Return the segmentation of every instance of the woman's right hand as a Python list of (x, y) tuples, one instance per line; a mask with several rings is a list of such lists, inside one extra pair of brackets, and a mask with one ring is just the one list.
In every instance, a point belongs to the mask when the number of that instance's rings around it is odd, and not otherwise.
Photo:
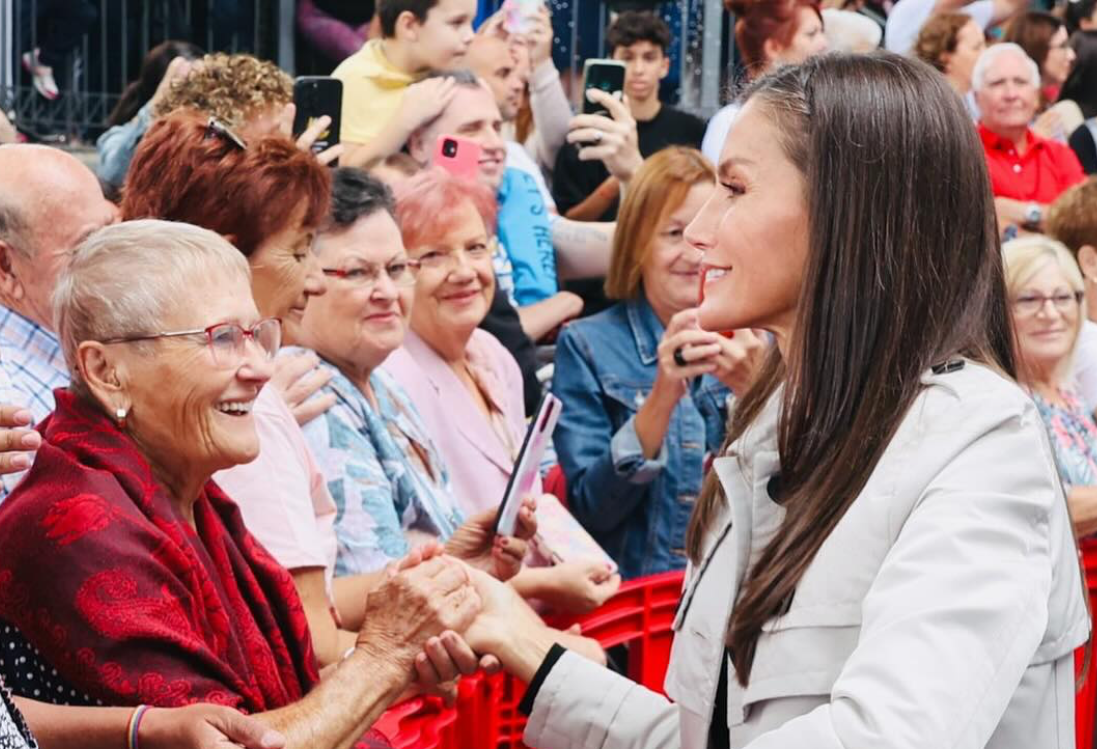
[[(714, 373), (717, 368), (716, 358), (722, 351), (719, 334), (700, 329), (698, 322), (698, 309), (688, 308), (677, 313), (671, 317), (657, 350), (658, 358), (658, 367), (653, 391), (668, 391), (674, 394), (674, 403), (685, 394), (689, 380), (702, 375)], [(682, 366), (675, 360), (675, 351), (680, 349), (687, 366)]]
[(426, 650), (427, 643), (447, 631), (464, 632), (479, 613), (481, 605), (479, 596), (471, 583), (467, 567), (458, 560), (443, 555), (441, 546), (429, 544), (412, 551), (407, 557), (386, 570), (383, 581), (367, 594), (365, 619), (357, 639), (356, 647), (398, 666), (411, 676), (417, 656)]
[(602, 665), (606, 663), (605, 654), (597, 641), (584, 637), (574, 628), (565, 632), (549, 627), (512, 586), (500, 582), (478, 570), (471, 570), (472, 578), (483, 603), (482, 611), (464, 637), (475, 652), (495, 654), (507, 671), (521, 679), (528, 682), (553, 644), (557, 643)]

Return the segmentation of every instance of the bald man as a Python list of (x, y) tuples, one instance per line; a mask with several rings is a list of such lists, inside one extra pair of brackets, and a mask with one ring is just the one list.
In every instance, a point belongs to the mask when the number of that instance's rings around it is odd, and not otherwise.
[[(68, 386), (69, 377), (52, 321), (51, 296), (59, 273), (76, 247), (92, 232), (117, 220), (116, 207), (105, 199), (94, 173), (72, 156), (55, 148), (33, 145), (0, 145), (0, 330), (0, 368), (7, 378), (0, 378), (0, 401), (27, 409), (36, 423), (54, 410), (53, 388)], [(4, 475), (2, 497), (20, 480), (21, 474)]]

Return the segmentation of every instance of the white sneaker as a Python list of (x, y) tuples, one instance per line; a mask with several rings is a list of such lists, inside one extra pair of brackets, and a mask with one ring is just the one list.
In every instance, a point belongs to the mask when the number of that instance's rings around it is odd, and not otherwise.
[(37, 92), (45, 98), (52, 101), (59, 98), (60, 92), (53, 75), (52, 67), (42, 65), (39, 59), (39, 50), (35, 48), (34, 52), (27, 52), (22, 55), (22, 66), (32, 77), (33, 85)]

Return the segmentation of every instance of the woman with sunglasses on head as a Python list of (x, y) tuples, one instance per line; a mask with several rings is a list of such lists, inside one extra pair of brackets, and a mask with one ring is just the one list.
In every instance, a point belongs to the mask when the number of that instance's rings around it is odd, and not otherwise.
[(708, 331), (762, 327), (776, 342), (752, 387), (736, 404), (725, 443), (695, 507), (686, 545), (691, 562), (679, 607), (664, 696), (561, 650), (529, 617), (511, 615), (508, 589), (476, 576), (485, 608), (466, 636), (472, 647), (498, 655), (506, 668), (530, 685), (519, 709), (530, 715), (523, 741), (540, 749), (611, 747), (638, 749), (940, 749), (1075, 749), (1075, 649), (1087, 641), (1090, 625), (1070, 517), (1036, 406), (1017, 383), (1008, 303), (988, 173), (970, 117), (945, 79), (924, 63), (888, 53), (822, 56), (772, 72), (749, 88), (718, 163), (719, 186), (685, 233), (689, 242), (704, 253), (705, 297), (698, 310), (699, 325)]
[(1076, 531), (1079, 537), (1097, 533), (1097, 425), (1081, 403), (1072, 376), (1074, 357), (1085, 316), (1084, 279), (1073, 256), (1064, 244), (1044, 236), (1031, 236), (1007, 242), (1003, 247), (1007, 287), (1010, 297), (1018, 350), (1018, 380), (1030, 392), (1047, 429), (1061, 478), (1067, 492)]
[(252, 408), (270, 378), (282, 324), (255, 305), (249, 265), (239, 251), (214, 232), (185, 224), (146, 220), (121, 223), (95, 233), (75, 251), (54, 292), (54, 313), (72, 385), (56, 392), (56, 410), (41, 426), (43, 440), (31, 472), (0, 508), (1, 577), (0, 626), (4, 626), (4, 679), (19, 695), (78, 705), (138, 706), (131, 731), (138, 733), (146, 711), (208, 701), (245, 711), (284, 735), (286, 747), (351, 747), (411, 682), (414, 662), (429, 640), (450, 629), (463, 630), (480, 605), (464, 568), (435, 549), (411, 554), (360, 601), (366, 619), (350, 652), (321, 682), (304, 612), (291, 575), (247, 532), (237, 506), (211, 478), (214, 473), (255, 459), (261, 446)]

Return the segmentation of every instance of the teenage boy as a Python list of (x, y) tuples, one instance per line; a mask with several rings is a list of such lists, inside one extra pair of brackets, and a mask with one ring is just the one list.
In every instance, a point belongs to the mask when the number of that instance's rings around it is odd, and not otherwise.
[(472, 21), (476, 12), (476, 0), (381, 0), (377, 11), (382, 38), (370, 40), (355, 54), (339, 65), (332, 75), (343, 82), (341, 139), (345, 146), (343, 164), (351, 166), (363, 166), (400, 150), (412, 132), (437, 117), (448, 104), (454, 93), (454, 84), (446, 79), (420, 80), (431, 70), (448, 70), (462, 60), (473, 37)]
[[(670, 30), (662, 19), (650, 12), (626, 11), (621, 13), (608, 30), (606, 39), (612, 58), (626, 64), (624, 92), (637, 127), (640, 154), (645, 158), (670, 145), (701, 146), (706, 124), (697, 117), (664, 104), (659, 100), (659, 84), (669, 73), (670, 59), (667, 55), (671, 38)], [(588, 221), (613, 221), (616, 217), (621, 186), (600, 161), (582, 161), (579, 157), (580, 144), (566, 144), (559, 152), (554, 170), (553, 193), (560, 214), (575, 220)]]

